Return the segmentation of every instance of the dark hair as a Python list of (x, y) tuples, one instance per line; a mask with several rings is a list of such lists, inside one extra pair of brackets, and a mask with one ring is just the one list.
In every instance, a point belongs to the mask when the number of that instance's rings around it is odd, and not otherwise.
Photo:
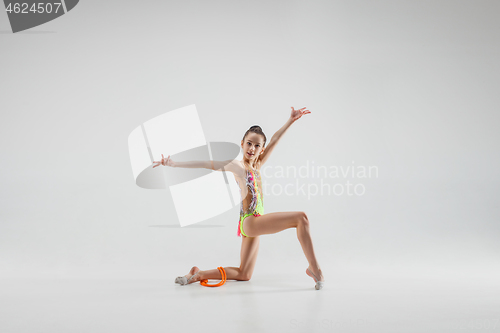
[(263, 132), (261, 127), (257, 125), (253, 125), (255, 126), (252, 126), (246, 131), (242, 140), (244, 141), (247, 134), (251, 132), (254, 133), (261, 135), (264, 137), (264, 141), (263, 148), (265, 145), (266, 141), (266, 137), (264, 133)]

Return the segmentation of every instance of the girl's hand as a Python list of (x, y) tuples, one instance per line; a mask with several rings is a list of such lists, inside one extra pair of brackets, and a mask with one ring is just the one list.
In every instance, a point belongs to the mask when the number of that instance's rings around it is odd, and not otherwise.
[(311, 113), (309, 110), (303, 110), (307, 108), (305, 107), (301, 109), (296, 110), (292, 107), (291, 107), (292, 109), (290, 118), (294, 121), (298, 120), (302, 115), (306, 114)]
[(160, 165), (160, 164), (164, 166), (169, 166), (174, 167), (175, 165), (174, 161), (171, 160), (170, 156), (169, 154), (168, 158), (164, 158), (163, 153), (162, 156), (162, 160), (160, 161), (155, 161), (152, 163), (159, 163), (152, 167), (154, 168)]

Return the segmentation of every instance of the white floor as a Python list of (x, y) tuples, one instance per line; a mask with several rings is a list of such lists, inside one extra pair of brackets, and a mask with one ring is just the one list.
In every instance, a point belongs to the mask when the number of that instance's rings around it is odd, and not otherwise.
[(192, 332), (196, 330), (206, 332), (432, 332), (500, 332), (500, 288), (497, 279), (480, 278), (464, 279), (458, 276), (452, 277), (420, 278), (404, 276), (383, 277), (351, 271), (341, 275), (325, 271), (326, 287), (320, 291), (315, 291), (313, 281), (306, 274), (289, 276), (273, 274), (259, 274), (250, 281), (228, 281), (223, 287), (207, 288), (197, 283), (186, 286), (174, 285), (174, 276), (168, 279), (0, 279), (0, 329), (1, 333), (84, 332), (164, 332), (177, 331)]

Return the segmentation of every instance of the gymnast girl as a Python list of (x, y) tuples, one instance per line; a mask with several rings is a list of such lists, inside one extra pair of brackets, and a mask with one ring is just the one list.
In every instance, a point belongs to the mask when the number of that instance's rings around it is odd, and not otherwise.
[(222, 285), (226, 280), (234, 280), (247, 281), (251, 279), (256, 262), (260, 240), (259, 235), (272, 234), (291, 228), (296, 228), (298, 240), (309, 263), (305, 273), (315, 280), (315, 290), (321, 290), (324, 285), (324, 278), (315, 254), (310, 233), (310, 223), (305, 212), (300, 211), (286, 212), (277, 212), (264, 214), (262, 186), (261, 169), (286, 131), (294, 122), (310, 112), (304, 108), (296, 110), (292, 107), (290, 118), (286, 121), (285, 125), (275, 133), (266, 148), (266, 137), (260, 126), (252, 126), (245, 133), (241, 142), (243, 157), (241, 161), (232, 160), (222, 161), (202, 161), (174, 162), (169, 155), (166, 159), (162, 153), (162, 160), (153, 162), (155, 167), (160, 165), (173, 167), (190, 168), (204, 168), (219, 171), (228, 171), (233, 173), (240, 189), (241, 199), (240, 216), (237, 231), (237, 236), (242, 237), (241, 254), (241, 262), (239, 267), (221, 267), (214, 269), (202, 271), (196, 266), (192, 267), (188, 274), (176, 278), (175, 282), (181, 285), (185, 285), (200, 281), (203, 285), (209, 279), (222, 279)]

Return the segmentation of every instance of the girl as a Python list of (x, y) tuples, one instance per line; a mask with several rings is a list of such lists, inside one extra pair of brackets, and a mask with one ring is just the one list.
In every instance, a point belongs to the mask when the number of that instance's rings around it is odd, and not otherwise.
[[(205, 168), (220, 171), (229, 171), (233, 173), (241, 191), (241, 199), (240, 218), (238, 226), (237, 235), (242, 236), (241, 257), (240, 267), (224, 267), (227, 280), (236, 280), (249, 281), (253, 273), (257, 257), (260, 239), (260, 235), (276, 233), (289, 228), (296, 228), (298, 238), (309, 264), (306, 274), (313, 278), (316, 283), (315, 287), (318, 291), (323, 288), (324, 279), (315, 255), (310, 234), (310, 225), (307, 215), (302, 211), (286, 212), (277, 212), (264, 214), (262, 191), (262, 183), (260, 171), (279, 141), (290, 125), (303, 116), (304, 114), (312, 113), (304, 108), (296, 110), (292, 107), (291, 114), (284, 126), (274, 134), (266, 148), (266, 137), (259, 126), (252, 126), (246, 132), (241, 143), (243, 154), (243, 160), (174, 162), (169, 156), (165, 159), (162, 153), (162, 161), (154, 161), (154, 167), (161, 165), (165, 166), (191, 168)], [(207, 279), (222, 279), (221, 272), (217, 269), (201, 271), (198, 267), (194, 266), (187, 275), (176, 278), (175, 282), (184, 285)]]

